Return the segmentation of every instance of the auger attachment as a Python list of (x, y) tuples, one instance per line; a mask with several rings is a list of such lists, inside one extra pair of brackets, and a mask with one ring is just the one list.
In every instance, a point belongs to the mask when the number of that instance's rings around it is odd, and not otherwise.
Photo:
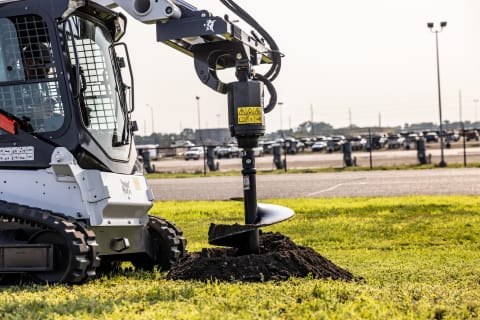
[[(280, 206), (257, 204), (256, 189), (256, 174), (254, 154), (252, 149), (258, 146), (258, 139), (265, 134), (264, 114), (272, 111), (276, 104), (277, 98), (275, 89), (272, 83), (280, 72), (282, 55), (272, 37), (245, 11), (232, 0), (222, 1), (225, 5), (254, 29), (249, 35), (236, 25), (227, 16), (223, 18), (211, 15), (208, 11), (195, 11), (181, 5), (183, 18), (157, 22), (157, 39), (193, 57), (196, 74), (204, 84), (217, 92), (228, 95), (228, 111), (231, 136), (237, 139), (239, 147), (244, 149), (242, 164), (245, 216), (245, 225), (211, 225), (208, 241), (212, 244), (237, 247), (248, 253), (259, 252), (259, 235), (258, 228), (280, 222), (293, 216), (293, 211)], [(229, 83), (222, 82), (216, 71), (235, 67), (236, 81)], [(254, 71), (251, 66), (259, 66), (263, 64), (271, 66), (264, 75)], [(264, 87), (268, 90), (270, 97), (269, 103), (264, 107)]]
[(209, 243), (214, 245), (223, 246), (234, 247), (239, 249), (241, 253), (259, 253), (258, 234), (258, 228), (281, 222), (290, 218), (294, 215), (294, 211), (288, 208), (281, 206), (270, 204), (259, 203), (257, 207), (257, 217), (259, 217), (258, 222), (253, 224), (248, 224), (243, 225), (237, 224), (232, 225), (214, 224), (210, 225), (208, 236), (209, 236)]
[(255, 158), (253, 148), (257, 147), (259, 137), (264, 134), (265, 129), (264, 122), (263, 91), (263, 82), (248, 79), (248, 69), (237, 68), (237, 76), (240, 81), (228, 84), (229, 106), (229, 125), (232, 136), (237, 138), (239, 147), (244, 149), (242, 160), (242, 168), (244, 199), (245, 225), (219, 225), (211, 224), (209, 232), (209, 244), (228, 246), (239, 248), (242, 253), (259, 253), (259, 228), (277, 223), (288, 219), (294, 215), (293, 210), (278, 205), (257, 203)]

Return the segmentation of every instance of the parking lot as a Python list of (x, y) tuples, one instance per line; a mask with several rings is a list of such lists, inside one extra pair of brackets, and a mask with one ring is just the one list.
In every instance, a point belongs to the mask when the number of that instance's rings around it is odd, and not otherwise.
[[(417, 150), (393, 149), (384, 148), (380, 150), (375, 150), (371, 153), (366, 151), (353, 151), (352, 155), (356, 160), (357, 166), (364, 167), (370, 167), (370, 160), (373, 167), (383, 166), (406, 165), (414, 165), (418, 164), (417, 155)], [(344, 166), (343, 159), (343, 153), (338, 151), (330, 153), (322, 152), (312, 152), (308, 150), (294, 155), (287, 154), (286, 158), (287, 169), (331, 168), (338, 168)], [(204, 163), (203, 159), (186, 161), (180, 157), (178, 158), (164, 158), (153, 162), (157, 172), (204, 172)], [(456, 143), (450, 148), (444, 148), (444, 157), (447, 164), (463, 164), (464, 160), (464, 150), (461, 143)], [(241, 170), (241, 159), (237, 158), (223, 159), (215, 159), (219, 164), (219, 171)], [(476, 143), (470, 142), (465, 150), (467, 163), (480, 162), (480, 146)], [(256, 157), (256, 166), (257, 170), (274, 170), (273, 154), (266, 154), (261, 157)], [(432, 163), (440, 163), (440, 146), (436, 143), (434, 144), (427, 144), (426, 153), (428, 158), (430, 158)], [(285, 156), (282, 152), (282, 160)]]

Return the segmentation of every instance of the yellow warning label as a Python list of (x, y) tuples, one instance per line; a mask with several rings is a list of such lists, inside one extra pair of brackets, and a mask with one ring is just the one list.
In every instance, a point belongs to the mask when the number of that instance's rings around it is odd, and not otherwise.
[(238, 109), (237, 107), (238, 117), (238, 123), (239, 125), (246, 124), (263, 124), (263, 120), (262, 107), (239, 107)]

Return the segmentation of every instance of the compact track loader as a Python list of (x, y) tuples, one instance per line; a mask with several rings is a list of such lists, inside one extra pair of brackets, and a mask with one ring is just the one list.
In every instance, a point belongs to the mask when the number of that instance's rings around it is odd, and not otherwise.
[[(215, 17), (205, 10), (199, 10), (184, 1), (156, 0), (83, 1), (79, 0), (0, 0), (0, 279), (10, 278), (17, 274), (28, 274), (38, 283), (81, 283), (95, 276), (98, 271), (114, 270), (123, 261), (131, 261), (136, 268), (165, 270), (175, 265), (186, 252), (186, 241), (181, 230), (173, 224), (161, 218), (148, 215), (154, 199), (143, 175), (142, 165), (138, 163), (133, 137), (138, 125), (130, 119), (134, 108), (134, 80), (126, 45), (120, 41), (125, 32), (126, 16), (112, 9), (120, 7), (134, 18), (156, 27), (158, 40), (192, 57), (196, 73), (202, 82), (218, 92), (228, 95), (229, 123), (231, 133), (245, 150), (242, 161), (245, 211), (245, 225), (211, 225), (208, 240), (213, 244), (237, 247), (245, 253), (258, 252), (258, 228), (290, 218), (294, 214), (290, 209), (278, 206), (257, 204), (253, 148), (258, 145), (258, 138), (265, 133), (264, 113), (270, 112), (276, 104), (276, 94), (272, 83), (280, 69), (281, 55), (273, 40), (250, 16), (233, 1), (220, 0), (231, 10), (256, 29), (258, 33), (246, 34), (226, 17)], [(218, 78), (216, 70), (235, 67), (238, 82), (224, 83)], [(252, 67), (263, 63), (272, 65), (264, 76), (255, 72)], [(266, 107), (263, 103), (264, 87), (270, 92), (270, 101)]]

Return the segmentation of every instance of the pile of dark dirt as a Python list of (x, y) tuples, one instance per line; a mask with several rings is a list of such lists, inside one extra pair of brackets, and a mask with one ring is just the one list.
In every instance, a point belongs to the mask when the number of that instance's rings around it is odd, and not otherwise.
[(300, 277), (327, 278), (350, 281), (356, 278), (348, 271), (339, 267), (310, 248), (298, 246), (287, 237), (279, 233), (260, 233), (260, 254), (237, 255), (237, 249), (229, 248), (205, 248), (200, 252), (188, 253), (167, 275), (167, 279), (188, 280), (208, 280), (258, 282), (273, 280), (287, 280), (292, 277)]

